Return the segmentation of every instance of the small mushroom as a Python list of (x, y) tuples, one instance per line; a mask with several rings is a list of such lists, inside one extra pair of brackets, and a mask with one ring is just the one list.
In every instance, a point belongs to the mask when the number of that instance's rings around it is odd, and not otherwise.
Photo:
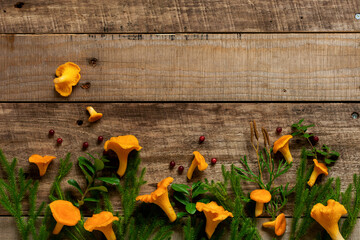
[(285, 233), (286, 227), (286, 219), (284, 214), (282, 212), (281, 214), (277, 216), (277, 217), (274, 221), (263, 223), (263, 225), (262, 226), (266, 228), (274, 228), (275, 232), (276, 235), (279, 236), (283, 235)]
[(207, 204), (199, 202), (196, 203), (196, 209), (201, 212), (204, 212), (206, 219), (206, 224), (205, 231), (209, 239), (210, 239), (219, 223), (224, 220), (228, 217), (233, 217), (233, 215), (231, 212), (227, 211), (221, 206), (220, 206), (215, 202), (213, 201)]
[(160, 181), (157, 185), (157, 190), (148, 195), (144, 195), (138, 196), (136, 197), (136, 201), (142, 201), (146, 203), (153, 203), (159, 206), (166, 214), (171, 222), (175, 221), (177, 217), (175, 212), (172, 206), (171, 205), (169, 200), (167, 187), (172, 183), (174, 179), (172, 177), (168, 177)]
[(102, 232), (105, 236), (107, 240), (116, 240), (116, 237), (112, 227), (112, 222), (115, 221), (119, 221), (119, 218), (114, 216), (113, 215), (112, 213), (107, 211), (103, 211), (98, 214), (94, 214), (91, 218), (88, 218), (84, 224), (84, 227), (87, 231), (92, 232), (93, 230), (97, 230)]
[(289, 147), (289, 142), (292, 137), (293, 139), (293, 136), (291, 135), (285, 135), (281, 137), (274, 143), (273, 151), (276, 155), (277, 151), (279, 151), (281, 152), (288, 164), (290, 164), (293, 160), (293, 159), (290, 152)]
[(312, 210), (311, 211), (311, 217), (317, 221), (327, 232), (333, 240), (344, 240), (339, 230), (338, 222), (341, 217), (342, 216), (348, 213), (347, 212), (347, 211), (343, 205), (336, 201), (332, 199), (331, 199), (327, 201), (327, 206), (322, 205), (324, 204), (318, 203), (313, 206)]
[(93, 107), (89, 106), (86, 108), (90, 115), (89, 119), (87, 120), (90, 122), (94, 122), (102, 118), (103, 114), (101, 113), (96, 112)]
[(81, 217), (79, 209), (74, 206), (71, 202), (63, 200), (56, 200), (49, 204), (52, 213), (54, 218), (57, 222), (57, 223), (53, 231), (54, 236), (55, 235), (59, 234), (64, 225), (67, 226), (75, 226), (81, 219)]
[(79, 81), (81, 77), (80, 73), (80, 67), (74, 63), (70, 62), (64, 63), (66, 64), (61, 65), (57, 68), (56, 73), (57, 78), (54, 79), (55, 89), (60, 95), (65, 97), (69, 96), (72, 92), (72, 86), (76, 86)]
[(128, 155), (132, 150), (140, 151), (142, 148), (139, 144), (138, 140), (135, 136), (131, 135), (126, 135), (124, 136), (112, 137), (110, 140), (106, 141), (104, 145), (104, 149), (105, 151), (112, 150), (117, 154), (119, 161), (119, 167), (117, 173), (121, 178), (125, 173), (127, 167)]
[(268, 203), (271, 199), (271, 195), (270, 192), (264, 189), (258, 189), (251, 192), (250, 197), (252, 200), (256, 202), (255, 215), (255, 217), (257, 217), (261, 215), (263, 211), (263, 209), (264, 203)]
[(208, 165), (205, 160), (205, 159), (198, 151), (194, 151), (193, 154), (194, 154), (194, 158), (190, 167), (187, 173), (187, 178), (190, 180), (192, 177), (193, 173), (197, 166), (200, 171), (204, 171), (208, 166)]
[(57, 157), (52, 156), (48, 156), (46, 155), (43, 157), (39, 155), (35, 154), (31, 156), (30, 155), (29, 162), (31, 163), (35, 163), (37, 166), (38, 167), (40, 176), (43, 176), (45, 174), (49, 164), (53, 161), (52, 160), (56, 158)]
[(314, 164), (314, 168), (309, 180), (307, 183), (311, 188), (314, 184), (316, 180), (319, 175), (324, 174), (326, 177), (328, 174), (328, 170), (325, 164), (321, 163), (318, 163), (317, 159), (313, 159)]

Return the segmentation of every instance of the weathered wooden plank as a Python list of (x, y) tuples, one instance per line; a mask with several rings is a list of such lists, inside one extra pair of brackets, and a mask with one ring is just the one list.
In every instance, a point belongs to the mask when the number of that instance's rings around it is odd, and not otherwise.
[[(21, 239), (17, 232), (15, 225), (14, 219), (10, 217), (0, 217), (0, 225), (2, 226), (1, 239), (4, 240), (8, 240)], [(270, 219), (263, 218), (259, 218), (257, 222), (258, 228), (260, 232), (262, 239), (267, 240), (273, 239), (274, 235), (272, 231), (267, 229), (262, 228), (262, 224)], [(311, 231), (309, 235), (302, 239), (306, 240), (314, 239), (321, 229), (321, 228), (318, 224), (314, 224)], [(358, 221), (357, 225), (356, 225), (352, 234), (348, 240), (356, 240), (360, 234), (360, 221)], [(287, 229), (285, 233), (282, 237), (282, 239), (289, 239), (290, 227), (292, 219), (287, 217)], [(172, 237), (173, 240), (180, 240), (184, 239), (184, 238), (181, 232), (175, 232)]]
[[(248, 122), (253, 119), (258, 122), (258, 126), (267, 128), (272, 142), (279, 137), (274, 133), (277, 126), (283, 127), (283, 134), (290, 133), (290, 125), (304, 117), (308, 123), (316, 123), (317, 127), (312, 131), (320, 137), (320, 144), (325, 143), (340, 152), (342, 156), (330, 170), (329, 177), (339, 176), (343, 182), (343, 190), (352, 180), (352, 175), (359, 172), (358, 154), (360, 150), (359, 130), (360, 120), (351, 118), (352, 112), (360, 112), (360, 105), (355, 103), (340, 104), (260, 103), (215, 103), (211, 104), (189, 103), (104, 103), (94, 104), (95, 109), (104, 114), (103, 119), (93, 124), (87, 123), (86, 103), (1, 103), (0, 108), (0, 147), (8, 157), (17, 157), (20, 165), (33, 177), (39, 176), (36, 167), (28, 163), (28, 157), (33, 154), (54, 155), (58, 157), (49, 167), (47, 174), (40, 179), (39, 196), (40, 200), (47, 200), (50, 185), (57, 171), (59, 164), (59, 158), (64, 157), (67, 152), (72, 152), (72, 160), (75, 164), (78, 156), (85, 156), (88, 152), (92, 154), (102, 153), (103, 144), (97, 144), (97, 137), (101, 134), (106, 140), (113, 136), (132, 134), (137, 136), (143, 149), (141, 153), (142, 159), (142, 166), (147, 168), (146, 179), (149, 183), (140, 190), (142, 195), (153, 191), (157, 182), (168, 176), (174, 177), (176, 183), (187, 183), (185, 174), (193, 158), (192, 152), (196, 150), (203, 154), (208, 161), (214, 157), (218, 159), (218, 164), (211, 166), (202, 173), (195, 173), (194, 181), (206, 177), (210, 180), (221, 180), (221, 163), (228, 167), (232, 164), (239, 164), (240, 157), (248, 155), (251, 166), (256, 169), (256, 158), (250, 142)], [(301, 148), (306, 142), (294, 140), (290, 145), (295, 161), (288, 174), (279, 179), (279, 183), (290, 182), (293, 186)], [(186, 168), (183, 175), (178, 175), (176, 169), (171, 170), (167, 167), (172, 160)], [(65, 180), (75, 178), (84, 183), (80, 169), (76, 166)], [(113, 193), (114, 207), (120, 209), (118, 195)], [(284, 212), (290, 217), (293, 206), (291, 200)], [(243, 187), (246, 192), (253, 190), (255, 186), (244, 183)], [(90, 143), (88, 151), (82, 151), (82, 144), (85, 140)], [(198, 144), (199, 135), (206, 135), (204, 144)], [(56, 132), (54, 137), (48, 137), (48, 131), (51, 127)], [(60, 137), (64, 140), (61, 146), (57, 146), (56, 137)], [(77, 120), (85, 121), (81, 126), (77, 124)], [(0, 215), (7, 215), (1, 208)], [(69, 186), (64, 182), (64, 187)]]
[[(144, 35), (0, 35), (0, 101), (215, 101), (352, 101), (360, 99), (360, 63), (357, 58), (360, 54), (360, 34), (241, 34)], [(54, 91), (53, 79), (56, 68), (67, 61), (72, 61), (81, 66), (82, 79), (69, 98), (64, 98)], [(92, 84), (88, 90), (79, 87), (88, 82)]]
[(0, 9), (0, 33), (136, 33), (140, 32), (147, 33), (184, 32), (299, 32), (310, 31), (315, 32), (345, 31), (354, 32), (360, 30), (360, 21), (355, 20), (355, 12), (360, 9), (359, 0), (339, 1), (323, 0), (319, 1), (307, 0), (293, 2), (292, 0), (272, 1), (250, 0), (252, 1), (222, 0), (214, 1), (210, 0), (198, 1), (193, 0), (181, 1), (151, 2), (143, 0), (129, 0), (125, 2), (121, 2), (114, 0), (109, 0), (104, 4), (98, 1), (90, 0), (85, 2), (77, 0), (57, 0), (53, 1), (35, 0), (20, 2), (8, 0), (3, 0)]

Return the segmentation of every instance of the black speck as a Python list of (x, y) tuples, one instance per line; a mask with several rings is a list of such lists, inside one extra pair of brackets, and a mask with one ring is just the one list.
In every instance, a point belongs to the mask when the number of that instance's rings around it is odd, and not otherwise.
[(98, 59), (96, 58), (90, 58), (88, 62), (88, 63), (94, 67), (97, 65)]
[(81, 126), (83, 124), (83, 120), (77, 120), (77, 125)]
[(24, 3), (22, 2), (18, 2), (13, 6), (16, 8), (22, 8), (24, 5)]
[(300, 16), (300, 19), (303, 19), (303, 16)]
[(6, 10), (3, 10), (4, 13), (6, 13)]
[(285, 89), (282, 90), (284, 93), (288, 91)]
[(272, 20), (270, 20), (270, 23), (272, 23)]

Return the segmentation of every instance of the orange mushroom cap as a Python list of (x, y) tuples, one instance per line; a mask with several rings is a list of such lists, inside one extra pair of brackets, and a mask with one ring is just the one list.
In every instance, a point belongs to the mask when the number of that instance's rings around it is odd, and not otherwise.
[(57, 78), (54, 79), (55, 89), (60, 95), (66, 97), (70, 95), (72, 91), (72, 86), (74, 86), (77, 84), (81, 77), (80, 73), (80, 67), (74, 63), (70, 62), (61, 65), (57, 68), (56, 73)]
[(110, 140), (106, 141), (104, 146), (104, 150), (108, 151), (109, 150), (113, 150), (117, 154), (119, 161), (119, 167), (117, 173), (121, 178), (125, 173), (127, 167), (128, 155), (132, 150), (140, 151), (142, 148), (139, 144), (138, 140), (135, 136), (131, 135), (126, 135), (124, 136), (112, 137)]
[(341, 234), (339, 230), (338, 222), (341, 217), (342, 216), (348, 213), (347, 212), (347, 211), (343, 205), (336, 201), (332, 199), (331, 199), (327, 201), (327, 206), (322, 205), (324, 204), (318, 203), (313, 206), (312, 210), (311, 211), (311, 217), (317, 221), (328, 233), (333, 240), (342, 240), (344, 239)]
[(112, 212), (104, 211), (98, 214), (94, 214), (91, 218), (88, 218), (84, 224), (84, 228), (88, 231), (92, 232), (93, 230), (97, 230), (102, 232), (106, 236), (107, 240), (113, 240), (117, 239), (112, 228), (112, 223), (113, 221), (117, 221), (120, 219), (117, 217), (113, 216)]
[(250, 198), (256, 202), (255, 216), (257, 217), (261, 215), (263, 211), (263, 207), (264, 203), (268, 203), (271, 199), (271, 195), (270, 192), (264, 189), (255, 189), (257, 190), (253, 190), (250, 195)]
[(172, 183), (174, 179), (172, 177), (168, 177), (160, 181), (157, 185), (157, 190), (148, 195), (141, 195), (136, 197), (136, 201), (142, 201), (146, 203), (153, 203), (159, 206), (166, 214), (171, 222), (175, 221), (177, 217), (175, 212), (173, 208), (170, 203), (168, 195), (168, 191), (167, 187)]
[(52, 160), (56, 158), (57, 157), (51, 156), (46, 155), (43, 157), (39, 155), (35, 154), (31, 156), (30, 155), (29, 162), (31, 163), (35, 163), (37, 166), (38, 167), (40, 176), (43, 176), (45, 174), (49, 164), (53, 161)]
[(196, 168), (197, 167), (200, 171), (204, 171), (208, 166), (208, 165), (205, 160), (205, 159), (198, 151), (194, 151), (193, 154), (194, 154), (194, 158), (190, 167), (187, 173), (187, 176), (189, 180), (192, 178), (193, 173)]
[(262, 227), (269, 228), (273, 227), (275, 230), (275, 234), (278, 236), (280, 236), (284, 234), (286, 229), (286, 219), (284, 214), (282, 212), (281, 214), (277, 216), (277, 217), (274, 221), (263, 223)]
[(220, 206), (215, 202), (213, 201), (207, 204), (199, 202), (196, 203), (196, 209), (201, 212), (205, 212), (204, 213), (206, 217), (206, 226), (205, 231), (209, 239), (210, 239), (219, 223), (228, 217), (233, 217), (233, 215), (231, 212), (227, 211), (221, 206)]
[(89, 106), (86, 108), (90, 115), (89, 119), (87, 120), (90, 122), (94, 122), (102, 118), (103, 114), (101, 113), (96, 112), (93, 107)]
[(273, 149), (274, 154), (275, 153), (277, 153), (277, 151), (280, 151), (283, 155), (286, 161), (290, 164), (293, 160), (293, 159), (290, 152), (289, 147), (289, 142), (292, 137), (293, 139), (293, 136), (291, 135), (285, 135), (281, 137), (276, 141), (275, 141)]
[(313, 159), (314, 164), (314, 168), (309, 180), (307, 183), (311, 188), (314, 184), (316, 180), (319, 175), (324, 174), (326, 177), (328, 174), (328, 169), (324, 163), (320, 163), (316, 160), (318, 159)]
[(54, 218), (57, 222), (57, 224), (54, 229), (53, 234), (58, 234), (61, 230), (64, 225), (69, 226), (75, 226), (81, 219), (81, 217), (79, 209), (74, 206), (71, 202), (63, 200), (56, 200), (49, 204), (52, 213)]

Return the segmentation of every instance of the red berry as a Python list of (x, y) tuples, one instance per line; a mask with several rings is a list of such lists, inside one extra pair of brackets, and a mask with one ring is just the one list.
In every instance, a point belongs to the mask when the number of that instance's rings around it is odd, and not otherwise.
[(201, 143), (205, 141), (205, 137), (204, 136), (200, 136), (199, 139), (199, 143)]
[(182, 174), (183, 170), (184, 172), (184, 167), (183, 166), (179, 166), (178, 169), (179, 174)]
[(83, 145), (83, 149), (87, 149), (89, 146), (88, 142), (84, 142)]
[(103, 136), (98, 136), (98, 142), (102, 142), (103, 140)]
[(176, 162), (172, 161), (170, 163), (170, 168), (174, 168), (176, 164), (174, 163)]
[(107, 155), (108, 153), (105, 149), (103, 152), (103, 155)]
[(57, 138), (57, 143), (60, 144), (63, 142), (62, 138)]
[(314, 144), (318, 143), (319, 139), (319, 137), (317, 136), (312, 136), (311, 139), (312, 143)]
[(276, 130), (276, 131), (279, 135), (282, 131), (282, 128), (281, 127), (277, 127)]
[(55, 131), (52, 129), (49, 130), (49, 135), (52, 136), (55, 134)]
[(211, 160), (211, 164), (214, 164), (212, 165), (216, 164), (217, 160), (216, 158), (212, 158)]

